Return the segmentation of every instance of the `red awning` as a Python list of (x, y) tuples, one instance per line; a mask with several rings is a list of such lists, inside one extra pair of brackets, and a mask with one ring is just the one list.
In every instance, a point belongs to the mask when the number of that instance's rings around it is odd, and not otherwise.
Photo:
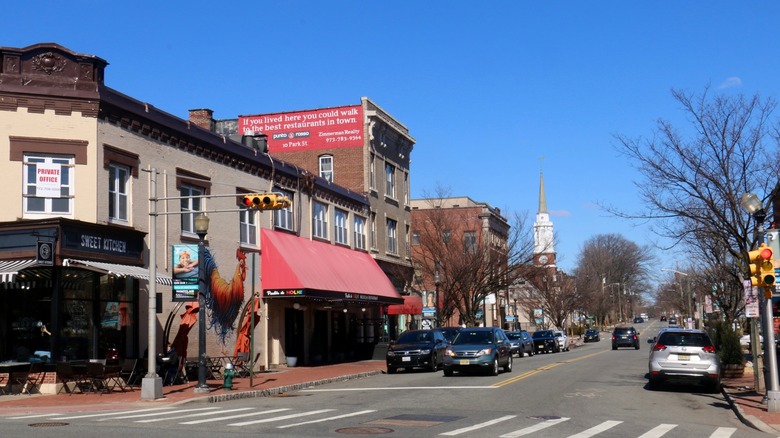
[(325, 298), (344, 299), (359, 301), (371, 301), (388, 304), (402, 303), (402, 298), (387, 276), (369, 254), (321, 242), (310, 240), (286, 233), (263, 229), (261, 233), (262, 252), (261, 257), (262, 264), (261, 273), (263, 293), (264, 297), (289, 296), (316, 296)]
[(389, 305), (387, 309), (387, 315), (417, 315), (422, 314), (422, 298), (418, 296), (411, 295), (409, 296), (403, 296), (404, 302), (403, 304)]

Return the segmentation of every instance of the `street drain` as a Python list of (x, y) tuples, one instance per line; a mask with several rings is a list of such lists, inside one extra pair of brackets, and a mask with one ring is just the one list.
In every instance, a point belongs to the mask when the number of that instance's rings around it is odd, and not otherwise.
[(44, 423), (33, 423), (28, 425), (28, 426), (33, 427), (55, 427), (68, 426), (69, 424), (70, 423), (60, 422), (48, 422)]
[(557, 416), (529, 416), (531, 417), (526, 417), (533, 420), (554, 420), (561, 419), (561, 417)]
[(335, 430), (338, 433), (352, 435), (362, 435), (381, 434), (385, 434), (394, 432), (393, 429), (377, 427), (349, 427)]

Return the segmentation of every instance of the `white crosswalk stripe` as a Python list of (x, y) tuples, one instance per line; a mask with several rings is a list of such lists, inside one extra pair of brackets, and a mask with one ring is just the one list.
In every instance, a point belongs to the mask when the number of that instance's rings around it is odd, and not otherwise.
[[(278, 430), (329, 422), (340, 425), (339, 420), (345, 420), (343, 424), (352, 426), (384, 417), (392, 418), (399, 412), (383, 415), (379, 410), (367, 410), (347, 411), (336, 409), (303, 410), (292, 408), (260, 409), (251, 407), (223, 408), (218, 406), (198, 407), (174, 407), (170, 406), (119, 411), (99, 411), (95, 412), (34, 414), (0, 417), (3, 420), (21, 420), (40, 419), (56, 421), (67, 421), (82, 420), (89, 422), (125, 421), (144, 424), (169, 422), (184, 425), (217, 424), (221, 427), (235, 427), (260, 426), (270, 423), (280, 423), (272, 427)], [(648, 429), (622, 420), (606, 420), (597, 424), (586, 419), (574, 423), (570, 417), (543, 419), (524, 418), (517, 415), (506, 415), (498, 417), (471, 421), (468, 417), (455, 417), (457, 422), (444, 421), (434, 424), (437, 429), (431, 429), (431, 433), (444, 437), (471, 436), (478, 434), (483, 437), (512, 438), (550, 434), (571, 438), (590, 438), (608, 434), (641, 438), (662, 438), (674, 430), (679, 434), (689, 436), (708, 436), (712, 438), (731, 438), (737, 434), (738, 428), (713, 425), (707, 430), (708, 425), (685, 425), (662, 423)], [(352, 422), (348, 419), (364, 416)]]
[(530, 426), (520, 430), (502, 435), (501, 434), (500, 438), (515, 438), (528, 435), (550, 427), (566, 421), (571, 418), (561, 417), (563, 418), (546, 420), (542, 422), (532, 426)]
[(709, 437), (712, 438), (728, 438), (732, 436), (736, 431), (736, 428), (724, 427), (720, 427)]
[(649, 431), (640, 436), (639, 438), (657, 438), (661, 437), (671, 430), (678, 426), (675, 424), (662, 424), (657, 426)]
[(499, 423), (516, 417), (516, 415), (511, 415), (502, 417), (482, 423), (467, 427), (456, 430), (449, 432), (443, 433), (440, 435), (449, 436), (453, 436), (472, 431), (480, 429)]
[(618, 425), (622, 423), (622, 421), (605, 421), (605, 422), (586, 430), (571, 436), (568, 438), (588, 438), (596, 435)]

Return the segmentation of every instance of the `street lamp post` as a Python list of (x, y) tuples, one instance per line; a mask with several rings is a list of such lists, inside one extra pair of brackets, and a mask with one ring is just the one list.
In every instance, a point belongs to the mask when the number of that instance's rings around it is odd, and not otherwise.
[[(665, 268), (660, 271), (672, 272), (686, 277), (687, 291), (687, 300), (688, 314), (692, 321), (694, 316), (692, 312), (692, 302), (691, 304), (692, 297), (689, 275), (688, 273), (679, 271), (672, 269), (665, 269)], [(682, 297), (682, 285), (680, 285), (681, 295)], [(703, 327), (698, 327), (701, 328)]]
[(441, 321), (439, 313), (439, 294), (440, 278), (438, 269), (436, 269), (434, 276), (435, 294), (434, 305), (435, 313), (435, 317), (436, 327), (441, 327)]
[[(766, 393), (767, 411), (773, 413), (780, 412), (780, 392), (778, 392), (777, 358), (776, 358), (772, 303), (772, 293), (765, 294), (766, 300), (764, 310), (764, 355), (768, 361), (769, 385)], [(762, 204), (759, 198), (754, 193), (746, 193), (741, 196), (740, 204), (754, 219), (756, 223), (756, 236), (759, 244), (763, 242), (765, 237), (763, 225), (766, 215)]]
[(194, 389), (194, 393), (209, 393), (209, 388), (206, 382), (206, 315), (205, 288), (206, 282), (204, 262), (205, 254), (205, 247), (204, 240), (208, 231), (209, 219), (205, 214), (201, 212), (195, 217), (194, 222), (195, 231), (199, 238), (198, 247), (198, 293), (199, 313), (198, 317), (199, 325), (199, 336), (198, 383)]

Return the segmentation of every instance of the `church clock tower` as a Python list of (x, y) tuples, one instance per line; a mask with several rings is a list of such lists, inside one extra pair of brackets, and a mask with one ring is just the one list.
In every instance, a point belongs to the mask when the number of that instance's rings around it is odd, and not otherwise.
[(540, 173), (539, 206), (534, 225), (534, 263), (539, 266), (555, 267), (555, 256), (553, 232), (553, 225), (549, 218), (547, 210), (543, 173), (541, 170)]

